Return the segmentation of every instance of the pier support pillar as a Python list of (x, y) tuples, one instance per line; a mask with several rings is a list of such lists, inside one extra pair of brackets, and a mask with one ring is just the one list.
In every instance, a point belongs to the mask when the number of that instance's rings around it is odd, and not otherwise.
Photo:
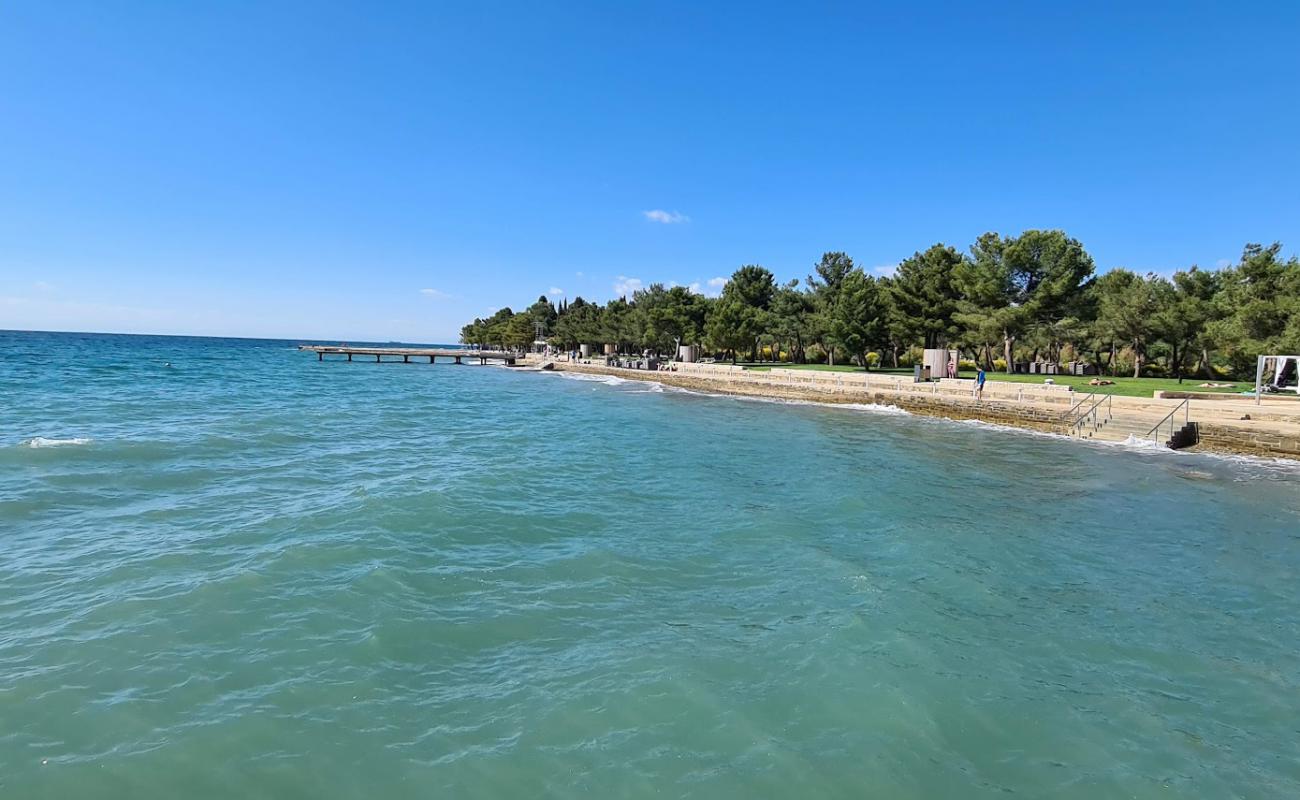
[(455, 356), (454, 358), (454, 362), (457, 366), (462, 364), (461, 357), (459, 356)]
[(318, 361), (323, 361), (323, 352), (318, 352)]
[(352, 355), (352, 353), (348, 353), (348, 361), (350, 362), (353, 360)]
[(377, 354), (375, 355), (376, 361), (378, 364), (381, 360), (381, 355)]
[(409, 355), (404, 355), (403, 357), (404, 363), (409, 363)]
[(429, 362), (431, 365), (435, 363), (435, 356), (430, 355), (429, 358)]

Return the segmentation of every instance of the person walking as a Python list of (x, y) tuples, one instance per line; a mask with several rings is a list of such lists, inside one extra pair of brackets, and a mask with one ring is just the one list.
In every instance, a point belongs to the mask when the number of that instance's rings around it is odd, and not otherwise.
[(982, 395), (984, 388), (986, 377), (986, 373), (983, 367), (980, 367), (977, 374), (975, 392), (975, 397), (977, 401), (982, 399)]

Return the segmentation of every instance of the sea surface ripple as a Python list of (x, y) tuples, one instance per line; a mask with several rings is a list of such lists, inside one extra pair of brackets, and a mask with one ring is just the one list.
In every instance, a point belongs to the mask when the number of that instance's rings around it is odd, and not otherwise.
[(320, 362), (287, 342), (0, 332), (0, 797), (225, 798), (519, 797), (1258, 798), (1300, 797), (1300, 472), (1285, 464), (1106, 448), (876, 410), (768, 404), (490, 367)]

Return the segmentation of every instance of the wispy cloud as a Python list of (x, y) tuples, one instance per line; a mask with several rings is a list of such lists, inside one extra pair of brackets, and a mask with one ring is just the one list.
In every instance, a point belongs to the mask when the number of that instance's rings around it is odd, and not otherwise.
[(552, 286), (547, 293), (551, 296), (556, 296), (556, 297), (564, 295), (564, 289)]
[(423, 295), (438, 300), (452, 299), (452, 295), (434, 288), (423, 288), (418, 291)]
[(33, 286), (36, 290), (44, 292), (52, 291), (56, 288), (54, 284), (43, 280), (39, 280), (34, 282)]
[(644, 287), (641, 279), (633, 277), (629, 277), (620, 275), (614, 284), (613, 289), (616, 297), (628, 297)]
[(1226, 269), (1232, 266), (1233, 262), (1229, 259), (1225, 258), (1217, 259), (1216, 268), (1221, 270)]
[(715, 277), (704, 282), (696, 281), (688, 285), (688, 290), (695, 294), (702, 295), (708, 297), (718, 297), (728, 281), (728, 278), (719, 277)]
[(873, 272), (882, 276), (888, 277), (892, 277), (896, 274), (897, 266), (895, 265), (882, 265), (873, 267)]
[(659, 209), (642, 211), (644, 217), (650, 221), (663, 224), (677, 224), (690, 222), (690, 218), (676, 211), (670, 211)]
[(575, 277), (580, 278), (580, 279), (585, 277), (585, 275), (583, 271), (579, 271), (575, 272)]

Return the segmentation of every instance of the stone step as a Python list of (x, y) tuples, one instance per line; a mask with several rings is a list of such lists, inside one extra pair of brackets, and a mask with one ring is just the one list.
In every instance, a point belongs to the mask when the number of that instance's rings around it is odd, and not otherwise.
[(1099, 422), (1095, 425), (1088, 425), (1076, 434), (1080, 438), (1104, 441), (1127, 441), (1131, 438), (1153, 441), (1162, 445), (1176, 449), (1189, 446), (1197, 442), (1197, 429), (1193, 426), (1176, 425), (1171, 429), (1164, 425), (1153, 437), (1151, 429), (1162, 422), (1158, 419), (1141, 416), (1112, 416)]
[[(1108, 441), (1125, 441), (1131, 437), (1140, 438), (1147, 438), (1148, 433), (1159, 420), (1140, 417), (1113, 416), (1108, 419), (1103, 420), (1096, 426), (1086, 425), (1080, 433), (1080, 438), (1096, 439)], [(1156, 441), (1161, 441), (1157, 435)]]

